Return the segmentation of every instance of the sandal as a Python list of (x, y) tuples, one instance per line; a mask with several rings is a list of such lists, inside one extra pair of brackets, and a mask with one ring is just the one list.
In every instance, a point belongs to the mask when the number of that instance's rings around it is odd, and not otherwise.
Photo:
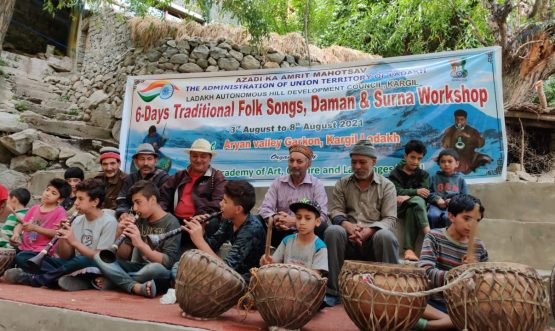
[[(151, 280), (141, 284), (140, 289), (140, 294), (145, 297), (149, 298), (153, 298), (156, 297), (156, 288), (155, 281), (153, 280)], [(147, 285), (150, 281), (150, 294), (148, 294), (147, 289)]]

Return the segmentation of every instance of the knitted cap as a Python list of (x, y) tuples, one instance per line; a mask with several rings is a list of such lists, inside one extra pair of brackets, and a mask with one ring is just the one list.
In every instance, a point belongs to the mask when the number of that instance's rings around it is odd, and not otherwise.
[(365, 140), (359, 140), (353, 147), (350, 153), (350, 156), (354, 155), (352, 154), (367, 156), (371, 158), (377, 158), (377, 154), (375, 148), (370, 140), (369, 140), (363, 139)]
[(311, 149), (308, 147), (303, 145), (297, 144), (290, 146), (289, 151), (290, 154), (294, 152), (297, 152), (305, 155), (311, 162), (313, 158), (313, 153)]

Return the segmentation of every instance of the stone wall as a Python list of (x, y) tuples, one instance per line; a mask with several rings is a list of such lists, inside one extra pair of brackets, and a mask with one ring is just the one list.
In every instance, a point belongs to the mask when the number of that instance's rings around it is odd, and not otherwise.
[(307, 59), (270, 50), (258, 51), (247, 45), (237, 45), (223, 38), (208, 41), (197, 38), (188, 38), (181, 40), (167, 38), (159, 41), (151, 48), (132, 47), (130, 39), (130, 30), (125, 20), (118, 14), (90, 17), (88, 25), (82, 24), (89, 30), (81, 74), (75, 78), (68, 93), (69, 98), (84, 112), (83, 119), (92, 125), (110, 129), (115, 140), (119, 140), (125, 85), (128, 75), (142, 75), (223, 71), (304, 66), (310, 65)]

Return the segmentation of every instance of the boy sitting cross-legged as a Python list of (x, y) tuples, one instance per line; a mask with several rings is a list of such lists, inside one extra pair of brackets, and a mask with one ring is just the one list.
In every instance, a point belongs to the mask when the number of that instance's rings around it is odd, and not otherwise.
[[(426, 269), (426, 273), (433, 287), (439, 287), (445, 285), (445, 274), (450, 270), (468, 261), (467, 250), (469, 245), (474, 245), (474, 262), (486, 262), (489, 257), (483, 242), (475, 238), (473, 243), (469, 243), (471, 231), (483, 217), (484, 208), (479, 199), (467, 194), (461, 194), (453, 197), (448, 205), (448, 214), (451, 224), (448, 228), (432, 229), (425, 237), (419, 263), (419, 267)], [(442, 294), (434, 294), (429, 301), (423, 316), (418, 322), (415, 328), (417, 330), (442, 330), (455, 328), (447, 313), (447, 308)]]
[(295, 213), (297, 233), (285, 237), (280, 244), (272, 256), (263, 255), (260, 261), (260, 265), (266, 265), (272, 263), (282, 263), (299, 265), (313, 270), (319, 273), (328, 273), (327, 249), (325, 243), (315, 235), (314, 230), (320, 223), (321, 208), (317, 202), (306, 199), (303, 199), (290, 205), (290, 209)]
[(102, 183), (93, 179), (88, 179), (77, 184), (76, 189), (74, 206), (81, 215), (75, 218), (71, 224), (63, 222), (57, 234), (60, 239), (57, 248), (59, 258), (51, 257), (46, 257), (41, 266), (41, 270), (35, 274), (27, 273), (20, 274), (19, 279), (32, 286), (38, 287), (43, 286), (53, 287), (59, 285), (63, 290), (73, 291), (91, 288), (90, 279), (83, 276), (73, 277), (67, 274), (88, 267), (95, 266), (92, 259), (98, 250), (109, 248), (114, 241), (117, 225), (115, 218), (108, 214), (104, 214), (100, 207), (104, 198), (104, 187)]
[[(5, 280), (12, 283), (17, 283), (21, 280), (19, 276), (23, 272), (32, 271), (26, 267), (26, 261), (31, 258), (37, 255), (41, 250), (45, 248), (52, 238), (56, 235), (57, 229), (62, 220), (66, 219), (66, 213), (63, 207), (58, 205), (71, 194), (71, 187), (63, 179), (55, 178), (50, 181), (42, 194), (41, 203), (31, 207), (20, 224), (15, 227), (12, 238), (12, 242), (17, 242), (23, 230), (22, 240), (18, 247), (20, 251), (16, 255), (15, 261), (17, 268), (7, 270), (4, 276)], [(47, 255), (42, 263), (48, 263), (49, 258)]]
[(179, 222), (174, 216), (164, 211), (158, 203), (160, 195), (159, 190), (153, 182), (142, 180), (134, 184), (129, 190), (134, 211), (140, 214), (140, 218), (136, 224), (130, 215), (126, 214), (120, 218), (117, 233), (117, 238), (123, 233), (127, 238), (117, 251), (117, 261), (113, 263), (104, 262), (98, 253), (94, 256), (94, 260), (105, 276), (105, 279), (99, 278), (95, 280), (95, 286), (102, 289), (112, 288), (116, 285), (127, 292), (151, 298), (155, 297), (158, 290), (167, 289), (171, 275), (169, 270), (178, 257), (180, 241), (180, 235), (169, 238), (156, 247), (150, 247), (146, 240), (146, 236), (150, 234), (161, 234), (180, 227)]

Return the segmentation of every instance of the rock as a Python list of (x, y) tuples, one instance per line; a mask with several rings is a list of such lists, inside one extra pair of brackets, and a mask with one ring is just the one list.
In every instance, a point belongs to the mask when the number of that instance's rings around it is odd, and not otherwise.
[(87, 109), (92, 107), (95, 108), (101, 103), (105, 102), (110, 97), (102, 90), (96, 90), (90, 97), (89, 96), (83, 106), (86, 110)]
[(182, 65), (178, 68), (178, 70), (179, 72), (186, 73), (203, 72), (203, 69), (198, 65), (194, 63), (187, 63)]
[(164, 57), (169, 58), (170, 58), (174, 55), (179, 53), (179, 50), (175, 48), (169, 48), (163, 53)]
[(230, 51), (229, 50), (233, 49), (232, 48), (230, 44), (229, 46), (229, 44), (225, 42), (220, 42), (222, 43), (219, 43), (217, 47), (220, 48)]
[(244, 57), (242, 53), (234, 50), (230, 50), (229, 53), (230, 55), (238, 61), (242, 61), (243, 57)]
[(217, 66), (211, 65), (212, 66), (208, 66), (205, 71), (208, 72), (216, 72), (220, 69)]
[(181, 51), (188, 51), (190, 50), (190, 46), (188, 42), (185, 40), (181, 40), (177, 42), (177, 48)]
[(542, 174), (537, 178), (537, 182), (540, 183), (553, 183), (555, 182), (555, 178), (553, 177), (548, 174)]
[(151, 49), (145, 54), (147, 58), (150, 62), (156, 62), (161, 57), (161, 53), (158, 51), (154, 49)]
[(248, 70), (249, 69), (259, 69), (260, 67), (260, 62), (255, 58), (251, 55), (246, 55), (241, 62), (241, 67)]
[(21, 172), (25, 172), (29, 173), (44, 169), (48, 166), (48, 162), (42, 158), (37, 156), (20, 155), (16, 157), (12, 158), (10, 165), (10, 169)]
[(40, 77), (44, 75), (49, 75), (55, 72), (54, 71), (48, 64), (47, 61), (35, 58), (30, 58), (25, 69), (29, 76), (36, 77)]
[(507, 168), (507, 171), (515, 172), (520, 171), (524, 170), (523, 169), (522, 165), (518, 163), (510, 163)]
[(26, 129), (26, 130), (7, 136), (0, 138), (0, 143), (11, 152), (16, 155), (21, 155), (26, 153), (31, 150), (33, 141), (38, 139), (38, 132), (33, 129)]
[(112, 135), (113, 139), (119, 143), (120, 139), (121, 124), (121, 120), (117, 120), (119, 121), (116, 121), (112, 129)]
[(175, 40), (169, 40), (165, 43), (169, 46), (174, 48), (177, 47), (177, 44)]
[(197, 65), (202, 68), (205, 69), (208, 67), (208, 61), (205, 59), (197, 59), (196, 62)]
[(188, 62), (189, 56), (186, 54), (175, 54), (170, 58), (169, 62), (175, 64), (184, 64)]
[(536, 177), (529, 174), (524, 171), (516, 171), (516, 175), (521, 179), (530, 182), (537, 182), (537, 178)]
[(11, 159), (14, 155), (6, 148), (5, 148), (3, 144), (0, 143), (0, 164), (4, 163), (5, 164), (9, 164), (9, 163)]
[(0, 131), (3, 132), (13, 133), (14, 132), (19, 132), (28, 128), (27, 124), (20, 120), (19, 114), (11, 114), (3, 112), (0, 112)]
[(309, 60), (305, 59), (303, 59), (299, 58), (298, 61), (298, 65), (301, 66), (309, 66), (310, 64)]
[(59, 159), (64, 160), (69, 158), (72, 157), (77, 154), (78, 151), (70, 148), (65, 147), (61, 147), (60, 150), (59, 155)]
[(217, 60), (220, 58), (227, 57), (225, 56), (229, 53), (226, 50), (218, 47), (213, 47), (210, 51), (210, 57), (211, 57), (216, 60)]
[[(66, 137), (75, 136), (84, 138), (111, 139), (111, 130), (92, 126), (88, 122), (72, 121), (61, 121), (51, 120), (47, 118), (31, 112), (25, 112), (20, 116), (32, 127), (38, 129), (44, 132), (59, 136)], [(90, 115), (86, 114), (82, 118), (90, 117)]]
[(73, 68), (73, 64), (71, 58), (67, 57), (63, 56), (65, 57), (59, 58), (54, 56), (50, 56), (47, 60), (48, 65), (58, 72), (71, 72)]
[(29, 179), (30, 177), (18, 171), (12, 170), (8, 170), (0, 171), (0, 182), (10, 191), (16, 188), (22, 187), (27, 188)]
[(244, 54), (247, 55), (251, 55), (252, 53), (252, 47), (248, 45), (244, 45), (240, 47), (239, 51)]
[(236, 59), (232, 58), (221, 58), (219, 59), (218, 60), (218, 64), (219, 68), (228, 71), (233, 71), (238, 69), (240, 65), (240, 64)]
[(269, 61), (278, 63), (278, 64), (282, 62), (285, 58), (285, 56), (284, 54), (279, 52), (274, 52), (276, 53), (268, 53), (266, 56)]
[(97, 157), (89, 153), (77, 153), (76, 155), (66, 160), (66, 167), (79, 167), (84, 170), (94, 171), (99, 170), (99, 165), (97, 161)]
[(109, 128), (111, 128), (113, 122), (112, 121), (112, 117), (110, 116), (112, 112), (111, 106), (107, 104), (103, 104), (104, 107), (101, 107), (101, 109), (97, 109), (92, 111), (90, 115), (91, 116), (90, 121), (91, 124), (95, 126), (108, 129)]
[(212, 66), (213, 66), (217, 65), (217, 61), (214, 59), (210, 57), (208, 59), (208, 64)]
[(266, 62), (263, 66), (264, 69), (275, 68), (280, 68), (280, 65), (278, 63), (274, 62)]
[(285, 61), (281, 63), (280, 66), (282, 68), (287, 68), (291, 66), (290, 63), (289, 63), (286, 61)]
[(295, 58), (294, 57), (290, 55), (286, 55), (286, 58), (285, 58), (288, 63), (293, 65), (296, 64)]
[(47, 143), (39, 140), (35, 140), (32, 145), (32, 154), (38, 156), (39, 156), (47, 160), (51, 160), (52, 161), (57, 160), (60, 152), (58, 148)]
[(191, 57), (195, 59), (207, 59), (209, 55), (210, 51), (207, 46), (203, 45), (200, 45), (200, 46), (194, 48), (192, 52), (191, 53)]
[(114, 107), (113, 108), (112, 116), (116, 119), (118, 120), (122, 119), (123, 107), (123, 105), (118, 105)]

